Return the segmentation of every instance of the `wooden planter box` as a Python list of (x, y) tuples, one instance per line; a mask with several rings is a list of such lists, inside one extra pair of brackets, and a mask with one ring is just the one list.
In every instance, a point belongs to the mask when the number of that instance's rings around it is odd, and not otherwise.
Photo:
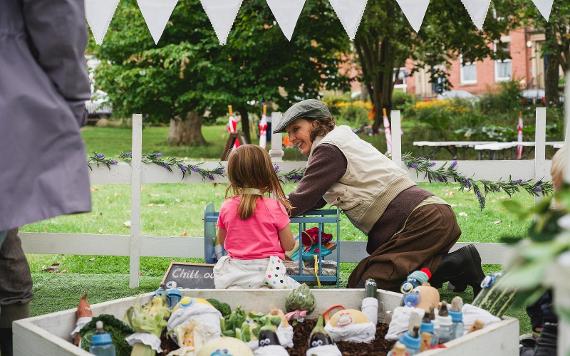
[[(70, 333), (75, 325), (75, 309), (71, 309), (21, 320), (14, 323), (14, 354), (28, 356), (91, 355), (70, 343)], [(430, 350), (421, 355), (436, 355), (477, 356), (484, 355), (505, 356), (518, 355), (518, 343), (519, 327), (517, 319), (508, 318), (499, 323), (490, 326), (447, 343), (447, 349)], [(289, 291), (285, 290), (185, 290), (183, 294), (195, 297), (214, 298), (229, 304), (232, 308), (241, 305), (244, 309), (266, 312), (275, 307), (282, 309)], [(324, 311), (332, 304), (341, 304), (348, 308), (360, 308), (362, 298), (364, 293), (362, 289), (318, 289), (313, 291), (317, 301), (316, 309), (311, 316), (315, 316)], [(92, 305), (93, 315), (106, 314), (112, 314), (118, 318), (122, 319), (127, 309), (136, 302), (144, 303), (151, 299), (152, 293), (136, 297), (130, 297)], [(379, 321), (384, 320), (386, 311), (395, 309), (400, 303), (401, 295), (397, 293), (378, 290), (379, 307)]]

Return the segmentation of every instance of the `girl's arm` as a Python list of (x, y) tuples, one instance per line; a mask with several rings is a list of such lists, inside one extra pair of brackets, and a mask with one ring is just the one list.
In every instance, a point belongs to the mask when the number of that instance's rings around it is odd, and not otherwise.
[(223, 247), (226, 236), (226, 230), (219, 227), (218, 226), (217, 235), (217, 239), (216, 244), (222, 245)]
[(284, 251), (288, 251), (292, 250), (295, 246), (295, 240), (293, 237), (293, 235), (289, 225), (287, 225), (287, 226), (278, 232), (279, 237), (281, 245), (284, 250)]

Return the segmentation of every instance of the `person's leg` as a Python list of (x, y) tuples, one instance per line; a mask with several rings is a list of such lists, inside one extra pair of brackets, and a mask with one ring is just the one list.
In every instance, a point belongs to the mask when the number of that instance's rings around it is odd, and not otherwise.
[(410, 272), (426, 266), (433, 272), (437, 269), (442, 259), (458, 239), (461, 233), (452, 210), (448, 205), (433, 204), (420, 207), (413, 211), (402, 231), (396, 234), (388, 241), (379, 247), (372, 255), (361, 261), (352, 273), (349, 279), (348, 286), (352, 288), (361, 287), (366, 279), (371, 278), (375, 279), (380, 289), (399, 291), (400, 285)]
[(0, 311), (0, 354), (3, 356), (13, 356), (12, 339), (13, 338), (12, 331), (12, 323), (17, 320), (23, 319), (29, 317), (29, 303), (15, 303), (17, 304), (2, 305)]
[(17, 229), (9, 230), (0, 249), (0, 284), (0, 347), (2, 356), (12, 355), (12, 322), (29, 316), (29, 302), (32, 297), (32, 282), (31, 275), (28, 264), (21, 246), (21, 242), (17, 234)]

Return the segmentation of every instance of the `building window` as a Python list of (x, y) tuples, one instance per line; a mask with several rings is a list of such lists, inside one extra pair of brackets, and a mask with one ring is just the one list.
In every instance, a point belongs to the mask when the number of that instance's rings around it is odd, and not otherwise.
[(394, 88), (403, 90), (405, 93), (407, 86), (406, 79), (408, 76), (408, 74), (405, 67), (401, 67), (403, 68), (395, 69), (394, 72)]
[(505, 58), (495, 60), (495, 79), (497, 82), (504, 81), (508, 81), (512, 79), (512, 62), (510, 58), (510, 42), (501, 42), (495, 44), (495, 51), (498, 57)]
[(461, 84), (473, 84), (477, 83), (477, 72), (476, 63), (470, 62), (464, 62), (462, 56), (460, 56), (461, 67), (460, 70), (460, 78)]

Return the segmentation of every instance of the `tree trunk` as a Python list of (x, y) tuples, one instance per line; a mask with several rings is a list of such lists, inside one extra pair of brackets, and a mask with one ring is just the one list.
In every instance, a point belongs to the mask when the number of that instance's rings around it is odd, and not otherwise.
[(237, 111), (240, 113), (241, 117), (241, 125), (243, 134), (245, 139), (247, 143), (252, 143), (250, 129), (249, 115), (247, 109), (245, 108), (237, 108)]
[(197, 112), (191, 111), (187, 113), (185, 120), (178, 117), (171, 119), (170, 123), (168, 139), (168, 144), (174, 146), (186, 145), (189, 146), (202, 146), (207, 145), (207, 143), (201, 132), (202, 118)]
[(546, 106), (559, 106), (559, 95), (558, 88), (559, 78), (560, 56), (556, 32), (551, 23), (547, 23), (545, 27), (545, 40), (546, 44), (545, 63), (545, 86)]

